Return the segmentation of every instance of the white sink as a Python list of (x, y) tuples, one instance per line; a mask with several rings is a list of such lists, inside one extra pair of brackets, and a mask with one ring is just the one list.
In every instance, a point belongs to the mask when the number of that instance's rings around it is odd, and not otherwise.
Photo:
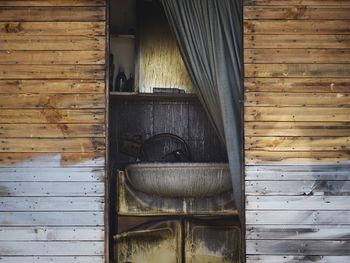
[(139, 163), (128, 165), (125, 169), (127, 180), (134, 189), (148, 194), (166, 197), (205, 197), (212, 196), (232, 190), (232, 184), (228, 164), (224, 163)]

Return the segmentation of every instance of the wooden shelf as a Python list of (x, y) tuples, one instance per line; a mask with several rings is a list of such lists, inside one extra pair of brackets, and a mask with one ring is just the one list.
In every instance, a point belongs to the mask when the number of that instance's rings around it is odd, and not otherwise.
[(192, 93), (148, 93), (128, 92), (110, 92), (110, 96), (113, 100), (113, 98), (120, 99), (179, 99), (184, 100), (189, 99), (194, 100), (192, 99), (197, 99), (197, 95)]

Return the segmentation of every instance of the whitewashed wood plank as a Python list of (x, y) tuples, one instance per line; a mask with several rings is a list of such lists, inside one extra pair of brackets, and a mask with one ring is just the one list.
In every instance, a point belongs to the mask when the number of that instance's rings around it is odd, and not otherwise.
[(310, 255), (302, 256), (286, 256), (264, 255), (254, 256), (249, 254), (246, 258), (246, 263), (300, 263), (316, 263), (314, 262), (321, 263), (349, 263), (350, 261), (350, 256), (314, 256)]
[(292, 225), (305, 224), (326, 224), (331, 225), (346, 224), (350, 224), (350, 211), (320, 211), (312, 210), (306, 211), (284, 210), (261, 210), (257, 211), (246, 211), (246, 223), (249, 224), (288, 224)]
[(350, 195), (350, 181), (245, 181), (245, 191), (246, 195), (327, 195), (344, 196)]
[(0, 241), (39, 241), (43, 240), (56, 241), (74, 241), (78, 240), (81, 241), (104, 240), (104, 227), (41, 227), (0, 227)]
[(104, 208), (104, 197), (1, 197), (0, 202), (0, 211), (102, 211)]
[(246, 225), (246, 239), (252, 240), (257, 239), (275, 239), (298, 240), (317, 240), (321, 239), (334, 240), (350, 240), (350, 225), (285, 225)]
[(0, 196), (104, 196), (104, 182), (96, 182), (92, 183), (88, 182), (15, 182), (17, 183), (9, 182), (0, 182)]
[(7, 256), (17, 255), (21, 256), (46, 255), (56, 255), (54, 256), (63, 255), (103, 255), (104, 251), (104, 242), (100, 241), (86, 242), (88, 241), (54, 241), (50, 242), (44, 241), (38, 241), (34, 242), (26, 241), (0, 241), (1, 252), (2, 256), (9, 255)]
[(95, 212), (0, 212), (0, 225), (3, 226), (100, 226), (104, 225), (104, 212), (99, 212), (93, 211)]
[(2, 256), (1, 258), (0, 256), (0, 261), (3, 263), (46, 263), (50, 262), (59, 263), (103, 263), (104, 261), (104, 257), (102, 256), (61, 256), (57, 257), (57, 256), (52, 257), (48, 256), (17, 256), (13, 257), (9, 256)]
[(350, 255), (350, 241), (328, 241), (290, 240), (246, 240), (246, 250), (247, 254), (261, 254), (284, 255), (336, 255), (340, 256)]
[(261, 165), (245, 166), (245, 176), (246, 180), (312, 180), (350, 180), (350, 168), (349, 164), (339, 164), (311, 165), (313, 164), (305, 165)]
[(269, 210), (269, 209), (284, 210), (350, 210), (350, 204), (348, 196), (246, 196), (246, 210), (260, 210), (264, 209)]
[(63, 168), (41, 168), (0, 168), (0, 182), (37, 182), (44, 181), (46, 182), (51, 181), (72, 182), (77, 181), (75, 182), (86, 181), (95, 182), (104, 180), (104, 169), (102, 168), (89, 167)]

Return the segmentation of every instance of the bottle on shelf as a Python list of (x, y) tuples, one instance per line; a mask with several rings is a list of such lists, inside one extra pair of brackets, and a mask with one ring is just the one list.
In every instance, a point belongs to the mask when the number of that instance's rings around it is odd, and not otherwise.
[(129, 92), (133, 92), (134, 90), (134, 78), (133, 73), (131, 73), (129, 79), (127, 81), (127, 91)]
[(124, 72), (124, 68), (121, 66), (119, 66), (118, 74), (117, 74), (115, 82), (115, 87), (114, 91), (123, 92), (127, 91), (127, 80), (126, 76)]

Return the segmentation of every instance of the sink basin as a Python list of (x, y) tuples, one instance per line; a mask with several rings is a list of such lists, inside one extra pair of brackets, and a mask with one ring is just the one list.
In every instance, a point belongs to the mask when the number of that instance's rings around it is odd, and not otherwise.
[(224, 163), (138, 163), (129, 165), (125, 169), (127, 180), (134, 189), (148, 194), (166, 197), (204, 197), (213, 196), (228, 191), (232, 189), (231, 179), (228, 164)]

